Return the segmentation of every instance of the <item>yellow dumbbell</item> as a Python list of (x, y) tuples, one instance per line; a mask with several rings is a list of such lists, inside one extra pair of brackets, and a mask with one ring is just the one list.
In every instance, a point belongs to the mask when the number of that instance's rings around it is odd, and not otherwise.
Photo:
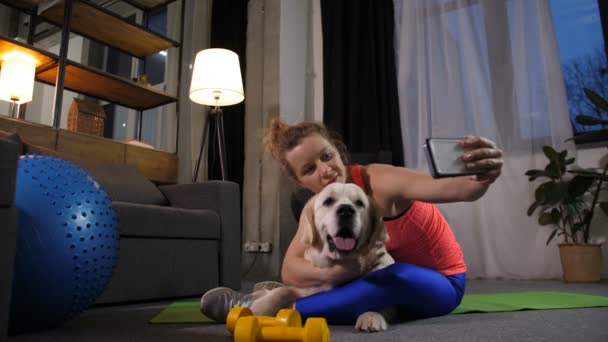
[(233, 333), (238, 320), (244, 317), (255, 317), (260, 325), (263, 327), (278, 326), (293, 327), (302, 327), (302, 320), (300, 314), (296, 310), (288, 309), (281, 309), (275, 317), (265, 316), (254, 316), (251, 310), (246, 307), (235, 307), (230, 310), (226, 320), (226, 325), (229, 332)]
[(258, 320), (254, 316), (239, 318), (234, 331), (234, 342), (276, 342), (280, 341), (293, 342), (329, 342), (330, 338), (330, 331), (325, 318), (308, 318), (304, 327), (286, 327), (282, 326), (266, 327), (262, 327)]

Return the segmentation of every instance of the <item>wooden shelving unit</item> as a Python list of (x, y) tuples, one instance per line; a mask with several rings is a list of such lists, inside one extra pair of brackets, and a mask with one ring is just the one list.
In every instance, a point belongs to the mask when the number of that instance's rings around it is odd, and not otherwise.
[[(64, 131), (59, 129), (62, 100), (62, 91), (66, 89), (136, 110), (140, 117), (138, 134), (141, 138), (141, 116), (143, 111), (167, 104), (179, 102), (179, 97), (107, 72), (67, 59), (67, 49), (70, 33), (76, 34), (122, 51), (136, 58), (142, 59), (173, 47), (177, 48), (181, 59), (181, 48), (178, 42), (151, 31), (138, 24), (130, 22), (125, 18), (104, 8), (85, 0), (0, 0), (0, 3), (17, 9), (33, 16), (29, 37), (33, 35), (36, 22), (45, 21), (61, 27), (61, 40), (59, 54), (54, 54), (8, 37), (0, 36), (0, 57), (5, 53), (16, 50), (29, 54), (37, 59), (36, 81), (55, 86), (54, 114), (52, 128), (57, 132)], [(139, 167), (148, 169), (148, 177), (157, 181), (170, 183), (176, 181), (176, 155), (160, 151), (146, 150), (129, 145), (125, 150), (131, 154), (146, 154), (146, 158), (137, 161)], [(121, 0), (144, 12), (144, 20), (149, 13), (176, 0)], [(164, 165), (157, 171), (152, 171), (143, 165), (153, 165), (158, 162)], [(178, 67), (178, 84), (180, 80), (180, 67)], [(70, 17), (64, 18), (65, 13), (71, 13)], [(185, 7), (182, 1), (182, 14)], [(164, 162), (153, 161), (159, 158)], [(93, 139), (89, 143), (94, 143), (98, 141)]]
[(34, 13), (39, 5), (43, 3), (48, 0), (2, 0), (1, 2), (7, 5), (29, 13)]
[[(74, 62), (68, 61), (64, 83), (65, 88), (82, 94), (91, 96), (137, 110), (145, 110), (177, 101), (177, 97), (162, 92), (154, 88), (140, 85), (140, 84), (106, 72)], [(12, 51), (19, 51), (29, 54), (38, 60), (36, 75), (37, 80), (51, 85), (55, 85), (58, 69), (58, 56), (35, 48), (6, 37), (0, 36), (0, 55)]]
[[(149, 56), (172, 47), (178, 47), (179, 43), (148, 30), (140, 25), (128, 22), (123, 18), (114, 13), (90, 3), (82, 1), (73, 1), (71, 31), (80, 35), (107, 45), (112, 46), (133, 56), (141, 58)], [(57, 25), (62, 26), (64, 13), (64, 3), (60, 1), (39, 13), (39, 16)], [(156, 4), (160, 1), (154, 1)]]
[[(29, 55), (37, 60), (37, 66), (36, 73), (40, 72), (55, 65), (57, 61), (57, 56), (51, 53), (41, 50), (40, 50), (28, 45), (0, 35), (0, 57), (10, 52), (14, 51), (18, 51), (25, 54)], [(0, 67), (1, 69), (1, 62)]]
[(160, 6), (163, 6), (175, 1), (176, 0), (123, 0), (126, 2), (138, 8), (143, 9), (151, 9), (156, 8)]
[(135, 166), (147, 179), (160, 184), (172, 184), (177, 182), (177, 156), (171, 153), (135, 146), (125, 143), (81, 133), (55, 128), (40, 124), (9, 118), (0, 114), (0, 129), (19, 133), (20, 137), (28, 143), (33, 144), (62, 153), (67, 160), (78, 161), (85, 161), (116, 163), (122, 163)]
[[(111, 74), (77, 63), (71, 61), (67, 63), (64, 84), (65, 88), (79, 93), (95, 97), (141, 111), (174, 102), (178, 99), (174, 96), (166, 94), (154, 88), (140, 85), (139, 84)], [(50, 84), (54, 84), (58, 70), (57, 66), (37, 74), (38, 79)]]

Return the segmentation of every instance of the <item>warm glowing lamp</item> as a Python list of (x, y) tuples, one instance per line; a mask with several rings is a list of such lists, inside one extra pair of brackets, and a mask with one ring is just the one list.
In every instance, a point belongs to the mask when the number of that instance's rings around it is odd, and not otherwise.
[(238, 55), (232, 51), (225, 49), (214, 48), (200, 51), (196, 56), (193, 70), (189, 96), (192, 101), (201, 104), (213, 107), (205, 122), (199, 155), (192, 181), (196, 181), (207, 132), (209, 129), (209, 117), (215, 118), (216, 128), (216, 133), (218, 141), (222, 179), (226, 179), (225, 151), (224, 132), (221, 106), (225, 106), (237, 104), (244, 100), (244, 92)]
[(32, 101), (36, 65), (37, 61), (29, 55), (18, 51), (14, 51), (3, 55), (0, 73), (0, 100), (8, 101), (13, 104), (11, 111), (11, 117), (17, 116), (20, 104), (26, 103)]

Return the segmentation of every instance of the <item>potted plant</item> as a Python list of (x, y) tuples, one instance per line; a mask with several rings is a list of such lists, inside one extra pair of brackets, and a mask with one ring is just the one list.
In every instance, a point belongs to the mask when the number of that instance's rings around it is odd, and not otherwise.
[[(563, 241), (559, 244), (560, 256), (564, 280), (568, 282), (591, 282), (600, 280), (601, 266), (601, 242), (591, 240), (591, 224), (596, 208), (600, 207), (608, 215), (608, 202), (599, 202), (600, 191), (607, 190), (606, 184), (608, 167), (608, 162), (601, 168), (581, 168), (575, 165), (575, 158), (568, 158), (567, 150), (557, 151), (549, 146), (544, 146), (543, 151), (548, 160), (546, 167), (542, 170), (528, 170), (525, 174), (529, 177), (529, 181), (540, 179), (546, 180), (535, 189), (535, 197), (527, 212), (529, 217), (538, 211), (538, 224), (545, 226), (549, 225), (554, 228), (547, 240), (547, 245), (557, 236), (561, 237)], [(608, 113), (608, 103), (600, 96), (591, 90), (585, 89), (588, 98), (595, 106)], [(608, 122), (594, 117), (583, 115), (577, 115), (576, 120), (579, 124), (587, 125), (608, 124)], [(597, 131), (589, 134), (598, 135)]]

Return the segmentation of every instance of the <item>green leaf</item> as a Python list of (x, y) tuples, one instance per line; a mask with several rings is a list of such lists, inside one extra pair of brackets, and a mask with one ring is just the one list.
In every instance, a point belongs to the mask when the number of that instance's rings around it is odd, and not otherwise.
[(543, 213), (539, 216), (538, 221), (539, 224), (545, 226), (545, 225), (556, 224), (559, 222), (559, 217), (558, 220), (555, 220), (553, 215), (550, 213), (544, 212), (546, 213)]
[(560, 179), (560, 168), (557, 163), (556, 163), (552, 161), (547, 165), (545, 169), (545, 173), (547, 176), (548, 177), (552, 179)]
[(589, 178), (600, 179), (602, 175), (602, 173), (598, 171), (595, 171), (595, 169), (580, 169), (576, 170), (571, 170), (568, 172), (582, 176), (588, 177)]
[(546, 200), (546, 196), (547, 188), (551, 186), (549, 185), (554, 183), (553, 181), (549, 181), (539, 185), (535, 191), (535, 201), (541, 203), (539, 204), (543, 204)]
[(543, 170), (539, 170), (533, 169), (534, 170), (530, 170), (526, 171), (525, 175), (528, 176), (529, 176), (529, 181), (534, 181), (536, 178), (546, 176), (545, 172)]
[(531, 204), (527, 211), (527, 216), (531, 216), (539, 205), (540, 205), (540, 203), (539, 201), (535, 201), (535, 202)]
[(580, 114), (582, 115), (577, 115), (575, 118), (575, 122), (582, 125), (586, 126), (603, 125), (608, 125), (608, 120), (606, 120), (591, 116), (587, 115), (584, 115)]
[(546, 245), (550, 245), (549, 244), (555, 236), (558, 231), (558, 229), (557, 229), (553, 230), (553, 231), (548, 238), (546, 242)]
[(570, 197), (574, 198), (582, 196), (586, 192), (587, 192), (593, 183), (595, 178), (580, 175), (576, 175), (570, 182), (568, 185), (568, 193)]
[(575, 162), (575, 158), (573, 157), (574, 158), (570, 158), (566, 159), (564, 163), (566, 164), (564, 165), (569, 165), (574, 163)]
[(537, 176), (544, 173), (544, 171), (536, 169), (532, 169), (525, 172), (526, 177), (527, 176)]
[(601, 140), (605, 140), (608, 136), (608, 130), (597, 130), (599, 131), (594, 131), (577, 134), (576, 136), (569, 138), (565, 140), (566, 142), (572, 140), (576, 142), (584, 142)]
[(584, 91), (587, 97), (596, 107), (605, 112), (608, 112), (608, 102), (601, 96), (594, 91), (590, 89), (584, 87)]
[(553, 147), (546, 145), (542, 147), (543, 152), (548, 159), (552, 162), (558, 163), (559, 161), (559, 154)]
[(568, 184), (565, 183), (549, 182), (541, 185), (544, 190), (544, 199), (546, 204), (553, 205), (558, 203), (566, 199), (568, 195)]
[(559, 221), (561, 217), (561, 211), (557, 208), (553, 208), (551, 212), (552, 219), (556, 222), (560, 222)]

